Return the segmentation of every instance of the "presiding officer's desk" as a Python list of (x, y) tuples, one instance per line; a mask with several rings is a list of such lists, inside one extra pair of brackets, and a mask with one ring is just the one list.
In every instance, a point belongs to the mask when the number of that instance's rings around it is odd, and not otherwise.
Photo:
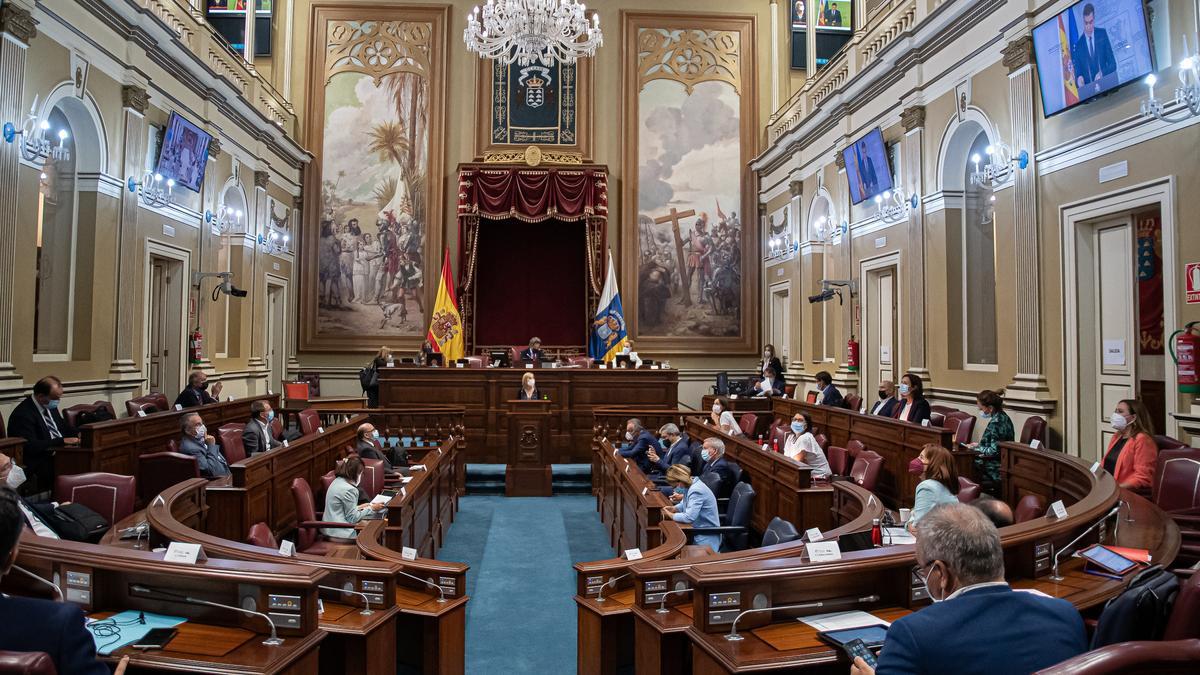
[(196, 413), (201, 415), (207, 428), (214, 431), (222, 425), (235, 422), (244, 423), (251, 418), (250, 405), (256, 400), (267, 400), (273, 408), (278, 406), (279, 395), (262, 395), (204, 405), (177, 411), (173, 409), (152, 413), (142, 417), (135, 416), (84, 425), (79, 429), (80, 446), (56, 448), (55, 465), (57, 476), (91, 472), (106, 472), (124, 475), (136, 475), (139, 455), (166, 451), (169, 440), (178, 440), (181, 434), (180, 420), (185, 415)]
[[(685, 631), (691, 644), (693, 673), (814, 670), (845, 673), (845, 655), (819, 641), (812, 629), (796, 620), (798, 616), (850, 609), (865, 610), (891, 621), (929, 602), (923, 585), (913, 573), (915, 546), (901, 545), (844, 554), (840, 561), (811, 563), (806, 556), (694, 566), (684, 572), (693, 591), (689, 600), (691, 620)], [(1147, 548), (1156, 563), (1170, 564), (1179, 550), (1179, 529), (1152, 503), (1118, 486), (1110, 474), (1095, 476), (1081, 459), (1008, 442), (1002, 445), (1001, 477), (1006, 493), (1040, 494), (1048, 500), (1063, 498), (1069, 516), (1060, 520), (1047, 516), (1000, 529), (1007, 576), (1014, 588), (1030, 588), (1069, 600), (1082, 610), (1096, 606), (1119, 593), (1129, 579), (1114, 580), (1083, 573), (1081, 560), (1062, 555), (1060, 565), (1063, 582), (1048, 579), (1056, 546), (1063, 546), (1125, 501), (1134, 521), (1120, 520), (1116, 545)], [(745, 615), (736, 623), (740, 641), (725, 639), (739, 614), (749, 609), (794, 606), (804, 607)], [(1080, 546), (1098, 540), (1091, 534)], [(1020, 476), (1010, 473), (1019, 466)]]
[[(163, 561), (163, 554), (43, 538), (26, 531), (22, 536), (17, 564), (46, 579), (57, 580), (68, 602), (75, 602), (92, 618), (103, 618), (122, 611), (137, 610), (187, 618), (187, 622), (178, 626), (176, 638), (163, 650), (144, 651), (123, 647), (104, 659), (114, 663), (127, 654), (131, 659), (129, 672), (233, 673), (311, 675), (318, 673), (319, 650), (327, 633), (319, 627), (317, 585), (328, 584), (330, 573), (318, 567), (292, 564), (284, 560), (268, 563), (211, 559), (191, 565)], [(232, 610), (186, 603), (157, 592), (161, 591), (271, 614), (284, 644), (275, 647), (261, 644), (271, 634), (265, 619)], [(4, 592), (52, 599), (45, 585), (14, 570), (3, 578)]]
[[(471, 440), (467, 461), (478, 463), (506, 463), (508, 455), (508, 401), (514, 398), (520, 387), (524, 368), (396, 367), (379, 369), (380, 407), (390, 408), (419, 404), (451, 404), (464, 406), (466, 434)], [(538, 390), (552, 401), (550, 456), (544, 458), (550, 463), (585, 463), (591, 460), (589, 446), (592, 440), (592, 410), (597, 407), (617, 405), (636, 405), (644, 407), (676, 407), (678, 399), (678, 371), (669, 369), (607, 369), (572, 367), (541, 367), (534, 370)]]

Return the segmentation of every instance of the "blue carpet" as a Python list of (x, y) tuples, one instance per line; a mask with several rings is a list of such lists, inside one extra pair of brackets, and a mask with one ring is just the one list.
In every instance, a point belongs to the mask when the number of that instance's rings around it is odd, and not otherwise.
[(466, 672), (482, 674), (509, 672), (545, 674), (574, 672), (576, 665), (575, 562), (611, 558), (615, 553), (608, 543), (608, 533), (599, 520), (592, 495), (563, 495), (547, 498), (506, 498), (502, 496), (483, 495), (461, 497), (460, 510), (438, 555), (439, 559), (469, 563), (468, 586)]

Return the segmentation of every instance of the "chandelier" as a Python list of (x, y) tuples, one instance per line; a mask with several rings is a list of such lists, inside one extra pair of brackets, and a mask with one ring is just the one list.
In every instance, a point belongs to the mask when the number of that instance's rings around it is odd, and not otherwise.
[(523, 68), (537, 62), (546, 67), (551, 67), (557, 62), (572, 64), (581, 56), (594, 56), (596, 50), (603, 42), (598, 13), (592, 13), (590, 24), (585, 14), (586, 6), (576, 0), (489, 0), (483, 8), (476, 6), (467, 18), (467, 26), (464, 30), (464, 40), (467, 50), (510, 66), (514, 62)]

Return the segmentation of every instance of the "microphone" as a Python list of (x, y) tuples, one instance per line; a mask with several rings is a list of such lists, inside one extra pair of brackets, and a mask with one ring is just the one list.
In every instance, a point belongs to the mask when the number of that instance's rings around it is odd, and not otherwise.
[(360, 615), (368, 616), (374, 613), (369, 607), (369, 597), (364, 593), (348, 589), (322, 585), (318, 585), (318, 588), (328, 590), (335, 591), (347, 594), (357, 595), (362, 597), (365, 605), (364, 609), (360, 611)]
[(262, 645), (273, 646), (283, 645), (284, 640), (277, 635), (276, 626), (269, 616), (259, 612), (243, 608), (177, 594), (136, 584), (131, 587), (134, 592), (149, 595), (158, 595), (186, 603), (226, 609), (263, 618), (270, 627), (270, 637), (263, 641)]
[(14, 564), (12, 568), (54, 589), (60, 601), (64, 601), (65, 597), (59, 585), (52, 582), (19, 566)]
[(1059, 575), (1059, 560), (1062, 553), (1068, 550), (1090, 533), (1114, 515), (1118, 514), (1121, 507), (1120, 502), (1073, 540), (1060, 549), (1056, 550), (1054, 556), (1052, 574), (1049, 579), (1060, 583), (1064, 578)]
[(629, 575), (631, 573), (627, 573), (622, 575), (611, 578), (599, 587), (596, 602), (602, 602), (606, 599), (603, 596), (603, 591), (606, 586), (613, 585), (619, 580)]
[(446, 601), (443, 588), (439, 585), (422, 578), (416, 576), (402, 571), (397, 572), (408, 578), (413, 579), (433, 588), (439, 592), (439, 597), (437, 602), (441, 603), (445, 603)]
[(679, 589), (668, 591), (664, 593), (659, 607), (655, 612), (659, 614), (665, 614), (669, 613), (665, 606), (666, 600), (669, 595), (688, 592), (690, 592), (694, 589), (688, 588)]
[(729, 634), (724, 636), (727, 641), (740, 641), (745, 639), (737, 633), (736, 625), (743, 616), (750, 614), (779, 610), (815, 609), (838, 605), (857, 604), (876, 602), (880, 599), (879, 594), (854, 598), (841, 598), (815, 602), (747, 610), (743, 611), (736, 616)]

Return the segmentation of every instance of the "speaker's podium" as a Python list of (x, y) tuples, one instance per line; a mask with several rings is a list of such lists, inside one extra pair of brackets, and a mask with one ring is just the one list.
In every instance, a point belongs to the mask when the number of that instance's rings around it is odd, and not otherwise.
[(552, 471), (547, 457), (550, 451), (550, 438), (551, 400), (508, 400), (508, 459), (505, 475), (505, 495), (509, 497), (552, 496)]

